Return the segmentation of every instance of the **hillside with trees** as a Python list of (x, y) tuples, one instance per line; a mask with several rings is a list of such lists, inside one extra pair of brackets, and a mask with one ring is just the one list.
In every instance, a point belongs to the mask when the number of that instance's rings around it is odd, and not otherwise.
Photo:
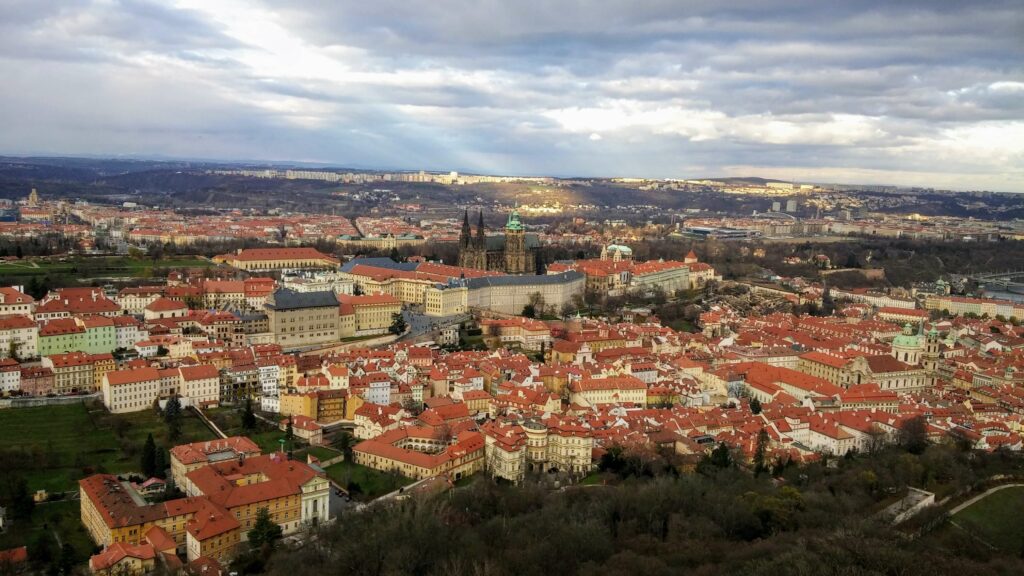
[(290, 576), (310, 576), (324, 573), (364, 575), (407, 574), (551, 575), (712, 574), (772, 575), (938, 575), (942, 574), (1005, 575), (1024, 573), (1024, 541), (1019, 550), (993, 551), (950, 527), (941, 516), (927, 513), (896, 529), (879, 512), (899, 498), (906, 486), (922, 486), (942, 496), (963, 491), (995, 473), (1021, 474), (1021, 461), (1013, 456), (975, 454), (950, 446), (907, 446), (873, 454), (798, 467), (777, 462), (759, 467), (760, 475), (737, 465), (729, 449), (718, 449), (691, 473), (681, 472), (671, 459), (655, 454), (608, 453), (599, 484), (553, 490), (535, 481), (516, 487), (499, 485), (483, 479), (438, 497), (416, 499), (345, 513), (312, 542), (296, 550), (279, 550), (266, 564), (250, 559), (234, 567)]

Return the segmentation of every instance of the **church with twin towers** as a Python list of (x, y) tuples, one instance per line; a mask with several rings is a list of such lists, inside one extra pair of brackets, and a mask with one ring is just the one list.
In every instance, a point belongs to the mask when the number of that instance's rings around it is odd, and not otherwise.
[(540, 244), (537, 234), (526, 233), (517, 209), (509, 213), (504, 235), (486, 235), (482, 209), (478, 215), (478, 222), (475, 232), (471, 229), (468, 208), (465, 213), (460, 235), (458, 266), (483, 270), (498, 271), (510, 274), (533, 274), (537, 272), (538, 255)]

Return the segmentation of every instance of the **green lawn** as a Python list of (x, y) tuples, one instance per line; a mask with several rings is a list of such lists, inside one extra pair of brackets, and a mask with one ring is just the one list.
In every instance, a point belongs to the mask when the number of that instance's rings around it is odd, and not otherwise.
[[(84, 562), (93, 554), (95, 547), (88, 533), (80, 521), (80, 504), (78, 500), (65, 500), (36, 505), (30, 521), (15, 524), (0, 534), (0, 549), (5, 549), (23, 546), (33, 546), (43, 532), (56, 533), (62, 543), (69, 543), (75, 549), (77, 562)], [(59, 547), (54, 543), (51, 548), (55, 555)]]
[(322, 461), (325, 461), (340, 456), (342, 452), (323, 446), (312, 446), (302, 452), (304, 458), (305, 454), (310, 454)]
[[(70, 405), (0, 410), (0, 437), (5, 441), (0, 450), (20, 453), (14, 460), (23, 464), (19, 471), (25, 478), (31, 490), (65, 491), (77, 489), (77, 480), (89, 474), (100, 472), (119, 473), (139, 471), (139, 453), (148, 433), (152, 433), (158, 445), (168, 448), (173, 444), (167, 439), (166, 425), (156, 413), (150, 410), (129, 414), (111, 415), (99, 404), (74, 404)], [(183, 411), (182, 435), (176, 444), (215, 438), (213, 433), (188, 411)]]
[(369, 500), (394, 491), (413, 482), (413, 480), (396, 474), (382, 472), (344, 460), (325, 469), (330, 478), (349, 490), (353, 497), (359, 500)]
[(596, 471), (591, 473), (582, 479), (579, 483), (581, 485), (603, 485), (608, 478), (608, 475), (598, 471)]
[[(203, 411), (227, 436), (246, 436), (258, 444), (264, 454), (279, 451), (281, 446), (279, 441), (285, 438), (285, 432), (262, 420), (257, 418), (256, 428), (252, 430), (243, 429), (241, 418), (242, 414), (242, 406), (222, 406), (217, 408)], [(305, 446), (305, 442), (298, 438), (293, 438), (293, 449), (297, 450)]]
[(1018, 554), (1024, 549), (1024, 487), (1013, 487), (997, 491), (956, 514), (953, 520), (966, 531), (995, 546), (1004, 552)]
[(125, 256), (113, 256), (111, 257), (70, 257), (64, 261), (53, 259), (27, 259), (19, 261), (0, 262), (0, 276), (31, 276), (53, 274), (65, 274), (86, 277), (127, 276), (146, 276), (148, 272), (155, 268), (189, 268), (214, 266), (213, 262), (197, 257), (171, 257), (154, 260), (147, 258), (136, 259)]

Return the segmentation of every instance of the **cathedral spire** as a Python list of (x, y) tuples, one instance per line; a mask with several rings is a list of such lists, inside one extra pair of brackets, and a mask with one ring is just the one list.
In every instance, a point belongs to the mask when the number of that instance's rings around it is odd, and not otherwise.
[(480, 248), (486, 248), (486, 236), (482, 209), (481, 208), (479, 215), (476, 236), (477, 243)]
[(471, 233), (468, 215), (468, 207), (464, 214), (464, 219), (461, 230), (460, 235), (460, 246), (466, 247), (470, 244), (471, 237)]

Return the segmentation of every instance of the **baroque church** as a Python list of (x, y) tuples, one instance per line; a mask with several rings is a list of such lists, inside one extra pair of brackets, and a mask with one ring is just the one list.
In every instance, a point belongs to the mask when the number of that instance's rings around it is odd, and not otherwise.
[(537, 269), (537, 255), (540, 243), (537, 235), (526, 233), (517, 210), (513, 210), (509, 215), (503, 236), (487, 236), (481, 210), (475, 235), (471, 231), (468, 209), (465, 214), (460, 235), (458, 265), (462, 267), (493, 271), (499, 271), (509, 274), (535, 274)]

